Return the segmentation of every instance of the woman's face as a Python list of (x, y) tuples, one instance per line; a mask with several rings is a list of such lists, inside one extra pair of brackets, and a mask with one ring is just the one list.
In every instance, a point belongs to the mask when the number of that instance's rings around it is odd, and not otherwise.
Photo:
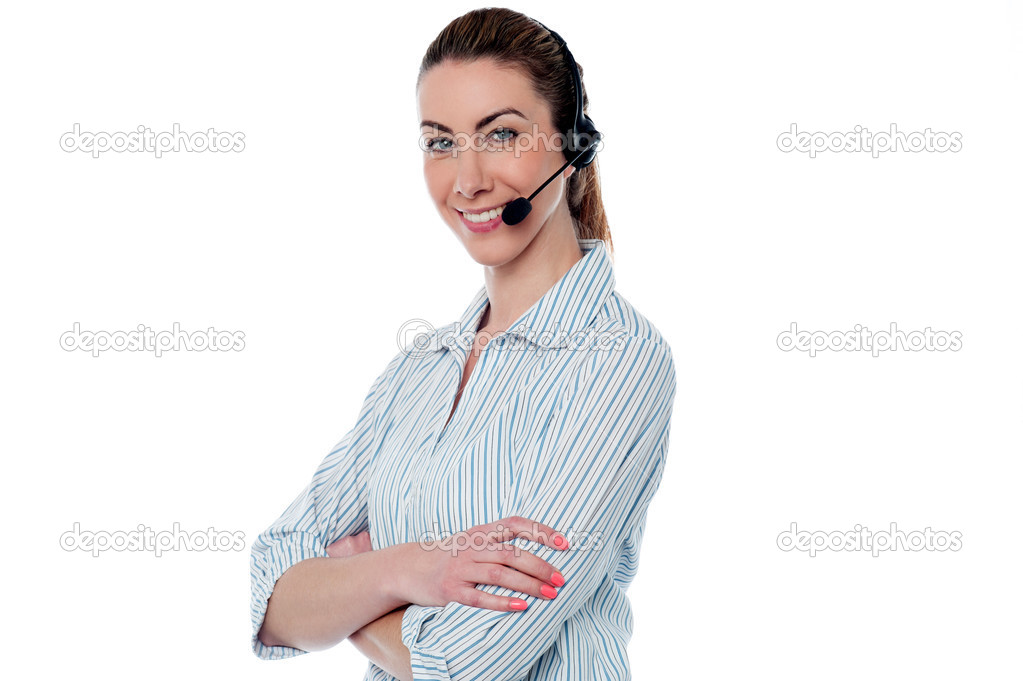
[(424, 157), (424, 174), (431, 197), (442, 217), (477, 262), (496, 267), (517, 258), (541, 232), (566, 229), (574, 235), (565, 195), (568, 178), (575, 169), (570, 166), (535, 197), (530, 214), (521, 222), (511, 227), (498, 218), (476, 222), (464, 214), (499, 208), (520, 196), (527, 197), (565, 163), (561, 138), (553, 126), (549, 105), (535, 94), (527, 76), (517, 68), (502, 68), (491, 58), (469, 62), (443, 61), (425, 74), (419, 84), (418, 99)]

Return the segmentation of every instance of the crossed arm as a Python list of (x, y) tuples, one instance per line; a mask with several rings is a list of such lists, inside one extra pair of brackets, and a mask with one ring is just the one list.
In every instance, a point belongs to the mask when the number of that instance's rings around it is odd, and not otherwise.
[[(547, 427), (549, 434), (523, 453), (517, 464), (522, 476), (521, 493), (504, 511), (558, 528), (570, 528), (597, 539), (585, 550), (560, 552), (543, 548), (539, 554), (575, 585), (553, 600), (540, 600), (527, 611), (507, 615), (452, 602), (441, 608), (411, 605), (398, 598), (374, 611), (386, 613), (357, 630), (343, 629), (337, 639), (349, 638), (360, 652), (393, 677), (413, 681), (413, 667), (432, 678), (478, 678), (483, 671), (492, 679), (519, 679), (553, 643), (565, 621), (582, 607), (616, 563), (623, 533), (641, 525), (648, 502), (657, 488), (663, 469), (674, 390), (674, 372), (669, 349), (653, 341), (638, 341), (624, 351), (587, 361), (565, 391)], [(252, 617), (255, 633), (260, 629), (275, 582), (288, 567), (309, 557), (324, 556), (324, 538), (350, 537), (368, 529), (366, 514), (366, 479), (375, 400), (381, 393), (375, 384), (355, 428), (323, 462), (310, 485), (271, 528), (254, 543)], [(291, 657), (304, 651), (253, 636), (253, 651), (265, 660)], [(488, 594), (505, 595), (507, 588), (489, 584), (479, 587)], [(572, 658), (580, 669), (594, 669), (595, 659)], [(511, 544), (523, 550), (532, 550), (525, 539), (517, 538)], [(354, 590), (362, 599), (375, 592), (361, 587)], [(308, 616), (301, 616), (302, 627), (309, 627)], [(309, 598), (308, 590), (300, 588), (300, 598)], [(609, 655), (599, 661), (614, 664)], [(342, 597), (339, 608), (348, 607)]]
[(401, 625), (403, 614), (408, 606), (406, 605), (387, 614), (368, 624), (350, 636), (349, 640), (355, 648), (377, 666), (402, 681), (414, 681), (411, 666), (411, 653), (401, 640)]

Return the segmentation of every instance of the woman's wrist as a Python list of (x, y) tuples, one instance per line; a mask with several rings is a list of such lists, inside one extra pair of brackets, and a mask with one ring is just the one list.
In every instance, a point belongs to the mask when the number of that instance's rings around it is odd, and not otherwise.
[(380, 588), (391, 599), (402, 604), (401, 608), (412, 603), (410, 597), (410, 579), (411, 571), (415, 569), (414, 560), (416, 547), (415, 543), (400, 543), (380, 550), (391, 554), (387, 563), (390, 569), (382, 577)]
[(377, 585), (379, 591), (387, 599), (395, 602), (397, 607), (411, 603), (407, 598), (408, 591), (404, 577), (408, 572), (408, 561), (411, 555), (407, 548), (400, 544), (377, 550), (373, 550), (369, 531), (365, 531), (360, 534), (341, 538), (327, 547), (327, 553), (329, 558), (347, 558), (364, 553), (378, 551), (377, 559), (384, 553), (383, 569), (378, 566), (377, 574), (379, 581)]

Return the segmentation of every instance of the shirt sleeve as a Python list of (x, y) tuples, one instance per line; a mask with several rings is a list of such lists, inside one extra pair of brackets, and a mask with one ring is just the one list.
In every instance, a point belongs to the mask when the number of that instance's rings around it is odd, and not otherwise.
[(526, 611), (508, 612), (477, 608), (453, 602), (441, 607), (408, 606), (402, 618), (402, 640), (410, 651), (414, 679), (511, 681), (523, 678), (554, 642), (565, 622), (591, 599), (602, 581), (613, 572), (615, 563), (645, 521), (646, 510), (663, 476), (675, 390), (675, 372), (669, 345), (654, 340), (631, 338), (623, 349), (598, 351), (586, 359), (562, 395), (536, 442), (519, 460), (519, 486), (508, 516), (515, 515), (548, 525), (567, 536), (571, 548), (561, 551), (520, 537), (508, 542), (551, 563), (567, 579), (552, 601), (492, 585), (478, 585), (484, 592), (526, 599)]
[(253, 652), (262, 659), (280, 659), (301, 655), (307, 651), (285, 646), (265, 646), (257, 637), (264, 620), (268, 602), (277, 581), (286, 570), (295, 564), (309, 558), (326, 556), (326, 546), (343, 537), (355, 535), (368, 529), (367, 471), (372, 457), (377, 408), (400, 353), (374, 381), (364, 401), (354, 427), (337, 443), (319, 465), (309, 485), (299, 494), (278, 519), (257, 537), (253, 544), (250, 557), (252, 644)]

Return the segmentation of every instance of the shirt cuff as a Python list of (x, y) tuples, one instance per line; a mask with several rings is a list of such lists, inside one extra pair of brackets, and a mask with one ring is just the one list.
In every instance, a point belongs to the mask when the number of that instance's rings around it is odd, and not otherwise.
[(404, 611), (401, 622), (401, 636), (403, 644), (410, 650), (411, 664), (414, 681), (450, 681), (446, 658), (441, 654), (424, 649), (419, 643), (422, 626), (441, 612), (444, 608), (433, 606), (426, 606), (410, 605)]
[(260, 658), (266, 660), (283, 659), (302, 655), (308, 652), (300, 649), (287, 646), (266, 646), (258, 638), (258, 633), (264, 621), (268, 602), (277, 581), (285, 571), (298, 562), (315, 557), (326, 557), (326, 550), (321, 541), (314, 536), (306, 533), (294, 533), (274, 542), (259, 556), (253, 555), (252, 571), (253, 575), (251, 613), (253, 629), (251, 643), (253, 652)]

